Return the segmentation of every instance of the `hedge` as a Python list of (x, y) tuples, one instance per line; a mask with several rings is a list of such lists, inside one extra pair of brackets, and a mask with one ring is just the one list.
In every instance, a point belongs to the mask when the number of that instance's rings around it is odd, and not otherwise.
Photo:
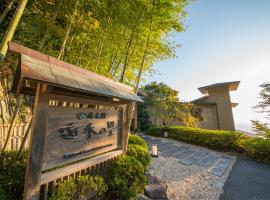
[(24, 183), (24, 176), (26, 167), (27, 157), (27, 152), (23, 152), (20, 160), (17, 159), (17, 151), (8, 151), (6, 152), (2, 152), (1, 156), (0, 157), (0, 200), (3, 199), (1, 198), (8, 199), (17, 200), (22, 199), (23, 195)]
[(211, 149), (226, 151), (231, 151), (239, 153), (245, 155), (250, 158), (265, 162), (270, 162), (270, 139), (266, 139), (254, 137), (247, 136), (240, 132), (236, 131), (212, 130), (197, 128), (186, 127), (178, 126), (166, 126), (159, 128), (153, 128), (148, 130), (146, 134), (159, 137), (163, 136), (163, 132), (166, 131), (169, 133), (168, 136), (169, 138), (188, 143), (207, 147)]
[(133, 144), (141, 146), (146, 149), (148, 149), (146, 142), (140, 137), (136, 135), (130, 134), (129, 133), (128, 140), (128, 144), (131, 145)]
[[(145, 185), (146, 175), (145, 177), (145, 172), (150, 163), (151, 158), (145, 141), (140, 136), (129, 134), (129, 141), (127, 156), (121, 156), (117, 158), (115, 163), (110, 168), (110, 180), (112, 180), (108, 186), (110, 191), (106, 192), (116, 198), (111, 199), (124, 199), (127, 197), (135, 197), (137, 192), (142, 192)], [(21, 159), (17, 160), (17, 151), (8, 151), (1, 154), (0, 159), (0, 200), (5, 199), (20, 200), (23, 196), (24, 179), (27, 156), (27, 152), (23, 152)], [(82, 180), (75, 180), (71, 179), (68, 181), (59, 183), (58, 187), (59, 189), (51, 199), (70, 199), (69, 196), (73, 194), (72, 191), (77, 190), (81, 190), (77, 185), (83, 183), (97, 187), (94, 185), (101, 186), (101, 190), (96, 190), (104, 192), (103, 181), (99, 181), (95, 177), (92, 181), (92, 177), (82, 177)], [(90, 186), (87, 190), (94, 190)], [(82, 188), (85, 189), (84, 184)]]
[(56, 191), (50, 199), (51, 200), (71, 200), (96, 199), (102, 199), (104, 194), (107, 190), (107, 186), (105, 183), (103, 178), (99, 176), (91, 176), (85, 175), (87, 176), (78, 176), (76, 179), (72, 178), (63, 181), (57, 184), (57, 189)]
[(113, 166), (110, 167), (108, 175), (108, 183), (109, 191), (111, 191), (110, 197), (113, 193), (115, 196), (115, 198), (109, 198), (112, 199), (129, 199), (132, 197), (136, 197), (138, 192), (139, 193), (143, 193), (146, 182), (145, 169), (140, 161), (136, 160), (137, 159), (132, 156), (120, 156), (115, 159)]
[(148, 149), (136, 144), (129, 144), (127, 150), (127, 156), (131, 156), (135, 158), (136, 160), (140, 161), (145, 169), (146, 171), (149, 165), (150, 165), (151, 157), (149, 153)]

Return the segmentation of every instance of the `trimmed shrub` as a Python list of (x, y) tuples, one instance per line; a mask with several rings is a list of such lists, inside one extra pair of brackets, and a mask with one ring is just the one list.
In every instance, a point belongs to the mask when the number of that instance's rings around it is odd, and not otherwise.
[(178, 126), (166, 126), (168, 127), (155, 128), (148, 130), (147, 134), (154, 136), (159, 136), (157, 137), (163, 136), (162, 132), (167, 131), (169, 134), (169, 138), (193, 144), (205, 146), (213, 149), (220, 150), (225, 150), (234, 151), (245, 155), (253, 159), (261, 161), (270, 163), (270, 139), (257, 138), (247, 136), (240, 132), (235, 131), (213, 130), (209, 130), (197, 128), (184, 127)]
[(237, 148), (237, 140), (244, 134), (242, 133), (233, 131), (213, 130), (208, 130), (199, 128), (195, 128), (178, 126), (170, 126), (166, 127), (158, 128), (150, 130), (149, 130), (148, 134), (156, 136), (162, 136), (162, 132), (167, 131), (169, 134), (169, 138), (170, 138), (185, 142), (198, 145), (206, 146), (213, 149), (222, 150), (236, 150)]
[(51, 200), (82, 200), (93, 199), (97, 199), (101, 198), (103, 194), (107, 191), (107, 187), (105, 183), (103, 178), (98, 176), (93, 177), (91, 176), (80, 176), (76, 179), (72, 178), (59, 183), (57, 186), (57, 189), (55, 193), (50, 199)]
[(147, 149), (147, 145), (145, 141), (140, 137), (136, 135), (130, 134), (129, 133), (128, 140), (128, 144), (135, 144), (143, 147)]
[(259, 160), (265, 162), (270, 162), (270, 139), (256, 138), (245, 138), (247, 139), (242, 139), (238, 141), (238, 145), (243, 149), (244, 149), (246, 155), (251, 158)]
[(5, 190), (0, 186), (0, 200), (6, 200), (7, 199)]
[(2, 189), (1, 194), (6, 196), (6, 199), (10, 199), (14, 200), (21, 199), (23, 198), (24, 182), (25, 171), (26, 167), (27, 157), (27, 153), (23, 152), (20, 160), (17, 159), (17, 151), (5, 151), (7, 152), (2, 152), (2, 154), (0, 157), (0, 185)]
[(109, 189), (111, 193), (110, 195), (116, 197), (112, 199), (128, 199), (132, 197), (136, 197), (137, 193), (143, 193), (146, 182), (146, 177), (144, 173), (144, 168), (142, 164), (132, 156), (121, 156), (116, 158), (114, 163), (112, 167), (109, 169), (108, 178)]
[(137, 160), (141, 162), (145, 170), (147, 169), (150, 163), (151, 159), (151, 157), (148, 151), (149, 150), (145, 148), (136, 144), (130, 144), (128, 145), (127, 154), (128, 156), (132, 156), (133, 157)]

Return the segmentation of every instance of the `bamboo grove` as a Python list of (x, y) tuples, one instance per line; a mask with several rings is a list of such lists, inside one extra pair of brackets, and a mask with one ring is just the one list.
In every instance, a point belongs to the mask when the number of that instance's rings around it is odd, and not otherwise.
[[(177, 44), (170, 40), (170, 35), (176, 32), (180, 32), (184, 31), (184, 26), (183, 21), (186, 15), (185, 8), (188, 4), (188, 0), (71, 0), (29, 0), (23, 14), (14, 36), (13, 41), (55, 57), (135, 87), (139, 83), (140, 77), (150, 73), (154, 73), (153, 64), (167, 58), (174, 57)], [(15, 108), (15, 100), (8, 91), (10, 86), (17, 60), (9, 53), (6, 58), (0, 72), (1, 80), (0, 94), (1, 102), (1, 122), (9, 122), (11, 114)], [(19, 0), (0, 0), (0, 40), (2, 38), (14, 13)], [(21, 119), (28, 112), (26, 108), (31, 99), (25, 97), (23, 101), (24, 103), (20, 111)], [(8, 113), (6, 117), (4, 113)]]

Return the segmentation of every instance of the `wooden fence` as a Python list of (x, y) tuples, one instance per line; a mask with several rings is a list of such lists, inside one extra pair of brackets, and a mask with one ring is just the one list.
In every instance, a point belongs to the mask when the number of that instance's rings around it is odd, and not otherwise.
[(72, 178), (76, 178), (81, 175), (85, 175), (96, 176), (96, 175), (101, 176), (107, 181), (107, 171), (109, 166), (114, 162), (115, 158), (119, 156), (123, 153), (122, 150), (117, 150), (115, 151), (106, 153), (97, 157), (87, 160), (71, 165), (42, 174), (41, 179), (40, 193), (38, 195), (40, 200), (46, 200), (50, 197), (55, 193), (57, 187), (57, 183), (61, 182), (61, 181), (70, 179), (72, 176)]
[[(75, 178), (81, 175), (92, 175), (90, 176), (98, 175), (104, 177), (106, 181), (107, 170), (114, 160), (117, 157), (123, 153), (122, 150), (118, 150), (106, 153), (97, 157), (92, 158), (92, 159), (77, 163), (72, 165), (66, 166), (63, 168), (58, 169), (42, 174), (41, 180), (40, 193), (38, 194), (41, 200), (46, 200), (53, 195), (57, 187), (57, 183), (63, 180), (67, 180), (72, 177)], [(23, 138), (27, 130), (29, 123), (23, 123), (19, 124), (16, 124), (12, 133), (5, 151), (14, 150), (18, 150), (22, 143)], [(9, 125), (7, 124), (0, 124), (0, 146), (1, 150), (5, 142), (8, 133)], [(29, 145), (29, 135), (23, 148), (27, 149)]]
[[(24, 135), (26, 134), (27, 129), (29, 125), (29, 123), (21, 123), (15, 125), (12, 133), (9, 139), (7, 147), (6, 146), (5, 151), (14, 150), (19, 150), (20, 147), (22, 143)], [(9, 128), (9, 124), (0, 124), (0, 152), (6, 140)], [(28, 137), (24, 146), (24, 149), (27, 149), (29, 145), (29, 137)]]

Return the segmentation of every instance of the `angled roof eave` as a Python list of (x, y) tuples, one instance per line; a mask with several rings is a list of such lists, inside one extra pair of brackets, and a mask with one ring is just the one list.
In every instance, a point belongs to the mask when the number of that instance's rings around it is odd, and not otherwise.
[(208, 95), (208, 89), (219, 87), (226, 86), (228, 86), (229, 90), (229, 91), (233, 91), (237, 90), (240, 83), (240, 81), (235, 81), (231, 82), (227, 82), (217, 83), (201, 87), (198, 88), (198, 89), (201, 93), (206, 95), (207, 93)]

